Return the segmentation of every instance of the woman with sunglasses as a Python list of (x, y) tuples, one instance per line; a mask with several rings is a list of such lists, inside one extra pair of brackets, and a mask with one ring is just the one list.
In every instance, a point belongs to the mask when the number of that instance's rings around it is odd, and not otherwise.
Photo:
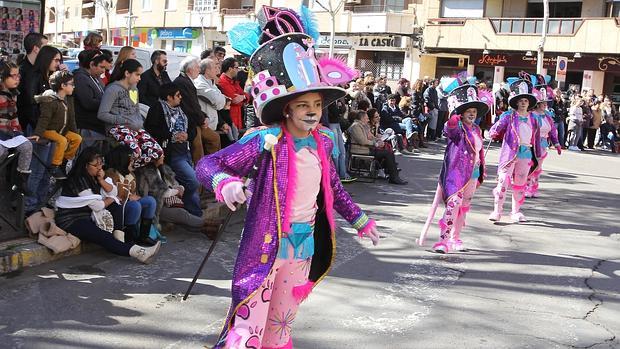
[(130, 256), (145, 264), (150, 262), (161, 246), (159, 240), (153, 247), (145, 247), (122, 241), (116, 238), (113, 234), (98, 227), (91, 217), (96, 213), (118, 204), (116, 195), (117, 189), (110, 181), (106, 181), (103, 169), (103, 159), (94, 147), (90, 147), (85, 149), (77, 159), (62, 187), (61, 195), (56, 202), (58, 210), (55, 217), (55, 222), (58, 227), (74, 235), (80, 239), (100, 245), (112, 253), (123, 256)]

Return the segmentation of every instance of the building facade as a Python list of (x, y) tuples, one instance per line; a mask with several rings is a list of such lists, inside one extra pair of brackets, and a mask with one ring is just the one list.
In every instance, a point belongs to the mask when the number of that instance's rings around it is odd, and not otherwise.
[[(482, 80), (497, 84), (522, 70), (535, 73), (537, 64), (537, 49), (540, 42), (543, 25), (542, 0), (427, 0), (428, 16), (425, 20), (424, 39), (425, 70), (433, 76), (450, 75), (464, 70)], [(602, 0), (549, 0), (549, 17), (543, 64), (545, 72), (555, 78), (557, 56), (568, 57), (566, 81), (561, 84), (561, 88), (592, 89), (598, 94), (602, 93), (611, 96), (616, 103), (620, 103), (620, 17), (620, 1)]]

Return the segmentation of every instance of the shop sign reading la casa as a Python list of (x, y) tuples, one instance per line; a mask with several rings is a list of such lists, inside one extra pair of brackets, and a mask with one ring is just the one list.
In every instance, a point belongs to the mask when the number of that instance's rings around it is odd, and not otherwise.
[(401, 37), (359, 37), (359, 46), (362, 47), (400, 47), (400, 43)]

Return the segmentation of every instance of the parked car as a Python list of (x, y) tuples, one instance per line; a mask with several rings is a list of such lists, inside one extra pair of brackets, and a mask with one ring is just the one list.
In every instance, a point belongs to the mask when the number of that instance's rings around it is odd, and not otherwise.
[[(173, 80), (179, 75), (180, 71), (180, 62), (186, 57), (190, 55), (188, 53), (184, 53), (173, 51), (166, 51), (168, 60), (167, 71), (171, 79)], [(136, 52), (137, 59), (146, 70), (150, 68), (152, 64), (151, 63), (150, 58), (153, 52), (158, 49), (150, 48), (143, 48), (135, 48)], [(120, 49), (124, 46), (103, 46), (100, 48), (109, 50), (113, 53), (113, 57), (115, 61)]]

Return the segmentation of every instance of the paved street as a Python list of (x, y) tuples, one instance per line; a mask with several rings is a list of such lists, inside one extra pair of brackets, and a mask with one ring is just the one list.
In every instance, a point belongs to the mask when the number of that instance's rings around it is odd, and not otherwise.
[[(497, 148), (492, 148), (488, 156), (489, 179), (477, 192), (463, 237), (469, 251), (447, 255), (430, 253), (430, 246), (437, 236), (437, 226), (432, 228), (425, 248), (415, 244), (433, 197), (444, 149), (436, 144), (421, 155), (398, 158), (403, 175), (411, 183), (405, 187), (389, 185), (382, 180), (374, 184), (355, 183), (347, 186), (357, 202), (377, 220), (385, 237), (376, 248), (368, 241), (360, 241), (346, 224), (338, 231), (338, 256), (330, 275), (302, 306), (294, 327), (295, 349), (466, 348), (620, 348), (620, 222), (620, 156), (599, 152), (550, 154), (541, 183), (541, 198), (525, 202), (524, 212), (531, 222), (519, 225), (505, 223), (493, 224), (486, 219), (492, 207), (491, 189), (495, 179)], [(237, 214), (189, 300), (181, 303), (179, 294), (184, 292), (210, 243), (204, 237), (181, 232), (169, 233), (169, 241), (153, 264), (147, 266), (98, 250), (0, 278), (0, 348), (197, 348), (214, 343), (227, 310), (231, 274), (242, 216)]]

